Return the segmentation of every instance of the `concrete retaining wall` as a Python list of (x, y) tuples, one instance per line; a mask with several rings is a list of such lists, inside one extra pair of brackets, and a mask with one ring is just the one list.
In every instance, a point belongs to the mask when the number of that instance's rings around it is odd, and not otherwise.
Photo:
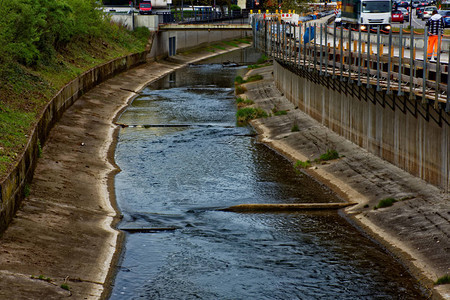
[(44, 144), (51, 129), (54, 124), (62, 115), (65, 110), (69, 107), (82, 95), (96, 85), (117, 74), (145, 62), (148, 52), (147, 51), (116, 59), (87, 71), (61, 89), (47, 105), (33, 130), (23, 155), (14, 169), (4, 181), (0, 183), (0, 233), (4, 231), (14, 216), (22, 200), (27, 192), (29, 182), (31, 182), (39, 153), (40, 145)]
[(450, 130), (449, 125), (450, 115), (442, 110), (433, 110), (431, 105), (421, 105), (419, 101), (409, 101), (408, 95), (399, 97), (394, 94), (390, 95), (350, 83), (342, 82), (338, 78), (326, 77), (312, 74), (296, 74), (295, 70), (289, 70), (289, 66), (283, 66), (275, 61), (274, 66), (274, 76), (277, 87), (284, 93), (286, 97), (303, 111), (335, 132), (363, 148), (418, 177), (447, 191), (450, 191)]
[(245, 37), (251, 35), (251, 31), (241, 31), (229, 30), (219, 31), (221, 30), (211, 31), (200, 30), (198, 31), (162, 31), (157, 33), (153, 42), (153, 46), (149, 56), (151, 58), (164, 57), (168, 56), (169, 50), (169, 38), (175, 37), (176, 45), (176, 51), (184, 51), (206, 45), (211, 43)]

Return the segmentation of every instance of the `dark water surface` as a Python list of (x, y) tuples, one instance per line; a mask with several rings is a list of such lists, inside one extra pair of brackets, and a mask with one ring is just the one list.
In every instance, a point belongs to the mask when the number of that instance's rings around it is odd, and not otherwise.
[[(286, 213), (268, 214), (239, 214), (219, 211), (215, 209), (243, 203), (277, 203), (338, 202), (334, 195), (310, 178), (295, 173), (291, 164), (250, 136), (250, 128), (235, 127), (235, 108), (232, 82), (240, 68), (227, 68), (218, 63), (192, 66), (178, 71), (147, 87), (121, 117), (120, 122), (132, 126), (121, 130), (116, 152), (116, 161), (122, 170), (116, 177), (115, 184), (118, 204), (124, 217), (119, 228), (155, 228), (154, 232), (138, 233), (127, 233), (125, 246), (110, 299), (422, 299), (416, 283), (403, 268), (380, 248), (362, 235), (335, 212)], [(236, 58), (222, 57), (225, 62)], [(175, 127), (155, 127), (168, 124)]]

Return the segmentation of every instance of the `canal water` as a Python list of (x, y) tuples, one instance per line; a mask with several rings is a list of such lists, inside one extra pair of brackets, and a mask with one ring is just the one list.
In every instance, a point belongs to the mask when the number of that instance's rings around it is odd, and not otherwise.
[(334, 202), (339, 201), (328, 189), (304, 175), (296, 173), (289, 162), (267, 147), (257, 142), (250, 127), (236, 127), (233, 81), (236, 75), (244, 69), (228, 62), (242, 63), (239, 58), (255, 59), (255, 55), (248, 50), (217, 58), (215, 62), (193, 65), (180, 70), (148, 86), (131, 104), (119, 121), (130, 126), (121, 129), (115, 159), (121, 170), (115, 180), (117, 203), (124, 217), (118, 227), (127, 230), (125, 243), (110, 299), (423, 299), (418, 286), (405, 269), (376, 244), (365, 237), (336, 212), (270, 213), (243, 214), (219, 211), (218, 209), (244, 203), (281, 203)]

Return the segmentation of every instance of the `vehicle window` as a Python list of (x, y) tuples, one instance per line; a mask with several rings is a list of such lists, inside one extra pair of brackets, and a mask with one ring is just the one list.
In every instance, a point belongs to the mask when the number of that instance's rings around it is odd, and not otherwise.
[(387, 1), (369, 1), (363, 3), (362, 12), (367, 13), (379, 13), (390, 12), (390, 3)]
[(141, 3), (140, 7), (145, 8), (150, 8), (151, 6), (151, 4), (147, 3)]

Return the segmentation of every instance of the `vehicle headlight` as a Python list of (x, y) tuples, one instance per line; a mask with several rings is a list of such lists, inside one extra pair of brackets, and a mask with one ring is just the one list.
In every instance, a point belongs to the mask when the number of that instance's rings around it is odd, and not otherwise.
[(386, 30), (390, 30), (391, 28), (390, 24), (389, 26), (388, 24), (385, 28)]
[(361, 30), (365, 30), (368, 28), (364, 25), (362, 25), (360, 26)]

